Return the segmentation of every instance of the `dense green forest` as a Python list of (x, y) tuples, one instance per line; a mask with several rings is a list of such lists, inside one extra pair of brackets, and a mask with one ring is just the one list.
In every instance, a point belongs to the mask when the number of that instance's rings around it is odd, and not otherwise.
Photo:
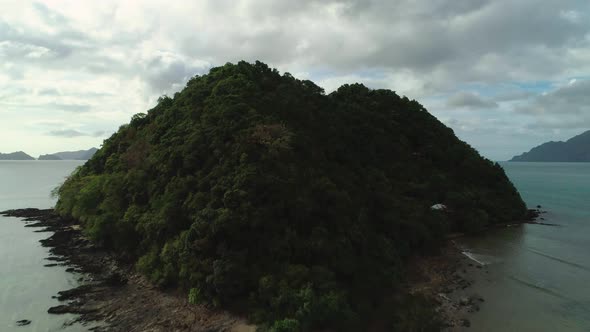
[[(435, 252), (450, 231), (477, 231), (489, 224), (522, 219), (527, 208), (499, 165), (483, 158), (417, 103), (388, 90), (372, 90), (360, 84), (344, 85), (329, 95), (311, 81), (300, 80), (259, 63), (241, 62), (211, 69), (208, 74), (190, 79), (184, 89), (172, 98), (164, 97), (146, 114), (137, 114), (104, 143), (101, 149), (59, 187), (58, 213), (79, 219), (90, 238), (136, 262), (136, 267), (158, 285), (185, 289), (191, 302), (247, 311), (252, 320), (274, 331), (304, 331), (316, 329), (363, 330), (374, 311), (391, 294), (397, 294), (404, 275), (404, 260), (413, 254)], [(437, 202), (448, 206), (447, 213), (429, 208)], [(392, 318), (399, 308), (391, 307)]]

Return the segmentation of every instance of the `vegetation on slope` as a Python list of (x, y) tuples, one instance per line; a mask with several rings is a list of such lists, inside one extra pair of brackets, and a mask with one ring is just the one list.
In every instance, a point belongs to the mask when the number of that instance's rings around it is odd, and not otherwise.
[[(499, 165), (484, 159), (417, 103), (388, 90), (371, 90), (360, 84), (344, 85), (329, 95), (310, 81), (294, 79), (289, 73), (283, 75), (261, 63), (242, 62), (211, 69), (209, 74), (192, 78), (174, 98), (164, 97), (146, 114), (138, 114), (105, 142), (100, 150), (59, 188), (58, 212), (81, 220), (89, 237), (137, 261), (137, 268), (160, 285), (186, 288), (191, 302), (247, 309), (252, 318), (279, 332), (331, 327), (340, 330), (358, 330), (388, 294), (395, 294), (403, 275), (403, 261), (412, 253), (434, 251), (450, 230), (477, 231), (490, 223), (505, 222), (523, 217), (525, 205)], [(429, 208), (436, 203), (445, 203), (451, 212), (447, 214)]]

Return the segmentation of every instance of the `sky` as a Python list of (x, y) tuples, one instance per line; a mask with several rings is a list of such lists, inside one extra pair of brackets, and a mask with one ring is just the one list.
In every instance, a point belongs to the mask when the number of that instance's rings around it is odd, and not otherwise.
[(153, 108), (158, 97), (181, 90), (190, 77), (207, 73), (210, 68), (230, 62), (259, 60), (301, 79), (311, 79), (329, 93), (345, 83), (361, 82), (371, 88), (387, 88), (420, 102), (441, 121), (453, 129), (458, 136), (492, 160), (506, 160), (546, 141), (567, 139), (590, 128), (590, 1), (582, 0), (270, 0), (161, 1), (0, 0), (0, 152), (24, 151), (32, 155), (97, 147), (133, 115)]

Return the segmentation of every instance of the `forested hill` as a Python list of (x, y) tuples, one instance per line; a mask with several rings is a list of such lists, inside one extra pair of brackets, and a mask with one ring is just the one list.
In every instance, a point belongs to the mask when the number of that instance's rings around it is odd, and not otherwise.
[(534, 148), (529, 151), (518, 156), (513, 157), (510, 161), (535, 162), (590, 162), (590, 130), (589, 130), (566, 141), (567, 142), (560, 141), (556, 142), (554, 141), (545, 143)]
[[(281, 332), (331, 327), (336, 330), (363, 330), (369, 316), (384, 299), (396, 293), (403, 277), (404, 261), (410, 254), (435, 250), (450, 230), (476, 231), (490, 224), (522, 219), (527, 209), (500, 166), (483, 158), (417, 103), (388, 90), (371, 90), (360, 84), (344, 85), (328, 95), (311, 81), (299, 80), (286, 73), (282, 75), (262, 63), (241, 62), (212, 69), (207, 75), (193, 77), (174, 98), (164, 97), (146, 114), (138, 114), (105, 142), (93, 158), (71, 175), (59, 190), (58, 212), (81, 220), (86, 232), (96, 241), (137, 261), (137, 268), (157, 284), (185, 288), (191, 302), (245, 309), (251, 319)], [(448, 212), (430, 209), (436, 203), (446, 204)], [(390, 317), (400, 308), (391, 307)]]

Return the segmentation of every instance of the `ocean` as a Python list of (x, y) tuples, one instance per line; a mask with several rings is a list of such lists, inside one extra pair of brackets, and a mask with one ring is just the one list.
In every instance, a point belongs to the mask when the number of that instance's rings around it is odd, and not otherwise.
[(590, 163), (531, 163), (507, 162), (501, 164), (529, 207), (540, 205), (547, 213), (540, 216), (545, 219), (539, 221), (560, 225), (550, 226), (529, 224), (490, 232), (480, 237), (465, 239), (460, 242), (477, 260), (486, 263), (489, 274), (473, 283), (472, 290), (485, 298), (481, 311), (470, 316), (471, 326), (470, 331), (590, 331)]
[[(66, 267), (44, 267), (49, 261), (44, 259), (50, 255), (48, 249), (41, 247), (39, 240), (49, 237), (48, 233), (37, 233), (38, 228), (26, 228), (24, 222), (17, 219), (0, 216), (0, 331), (5, 332), (19, 331), (24, 332), (75, 331), (86, 331), (87, 327), (77, 324), (63, 328), (76, 317), (72, 315), (48, 315), (47, 309), (60, 303), (52, 297), (59, 291), (76, 287), (81, 276), (66, 272)], [(38, 208), (48, 208), (54, 206), (55, 200), (49, 196), (52, 189), (63, 182), (66, 176), (83, 163), (78, 161), (0, 161), (0, 212), (9, 209), (33, 207)], [(21, 327), (15, 326), (18, 320), (32, 320), (30, 325)]]
[[(540, 205), (548, 212), (542, 215), (544, 222), (556, 224), (560, 226), (528, 225), (491, 231), (483, 236), (461, 240), (460, 244), (469, 250), (475, 259), (486, 264), (486, 274), (469, 289), (485, 298), (480, 311), (469, 316), (472, 331), (590, 331), (590, 163), (503, 163), (506, 172), (530, 207)], [(77, 286), (80, 275), (65, 272), (65, 267), (45, 267), (48, 250), (40, 246), (39, 240), (48, 236), (48, 233), (37, 233), (15, 218), (0, 217), (0, 331), (66, 331), (70, 332), (85, 331), (88, 327), (77, 325), (64, 327), (76, 317), (69, 315), (48, 315), (47, 309), (60, 303), (52, 297), (59, 291)], [(31, 207), (46, 208), (53, 206), (55, 201), (50, 195), (51, 190), (60, 184), (82, 162), (56, 161), (0, 161), (0, 210)], [(17, 327), (16, 321), (26, 319), (33, 321), (29, 326)]]

